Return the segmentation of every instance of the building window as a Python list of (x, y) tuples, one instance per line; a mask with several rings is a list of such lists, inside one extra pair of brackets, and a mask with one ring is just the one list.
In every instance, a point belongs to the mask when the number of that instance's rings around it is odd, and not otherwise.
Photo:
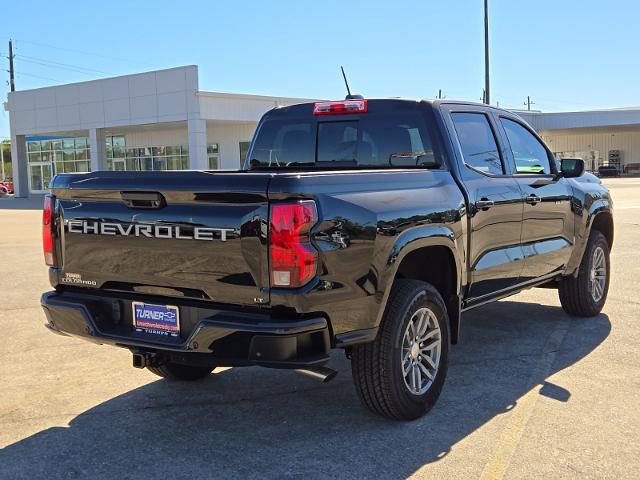
[(106, 138), (107, 163), (109, 170), (122, 171), (148, 171), (171, 170), (183, 170), (188, 168), (188, 147), (183, 145), (167, 146), (131, 147), (126, 147), (125, 136), (114, 136)]
[(210, 143), (207, 145), (208, 165), (209, 169), (213, 170), (218, 169), (220, 164), (219, 147), (218, 143)]
[(240, 158), (240, 168), (242, 168), (244, 164), (250, 146), (250, 142), (244, 141), (243, 142), (239, 142)]
[(135, 170), (134, 165), (133, 164), (127, 165), (127, 160), (125, 154), (125, 136), (108, 136), (105, 141), (106, 145), (107, 169), (115, 171)]
[(88, 139), (83, 137), (66, 138), (50, 138), (27, 141), (28, 160), (30, 172), (29, 179), (31, 193), (43, 192), (47, 190), (51, 179), (56, 173), (90, 172), (90, 149)]
[(125, 147), (128, 170), (131, 167), (136, 170), (150, 171), (167, 170), (182, 170), (188, 168), (188, 149), (184, 146), (179, 145), (175, 146), (137, 147)]

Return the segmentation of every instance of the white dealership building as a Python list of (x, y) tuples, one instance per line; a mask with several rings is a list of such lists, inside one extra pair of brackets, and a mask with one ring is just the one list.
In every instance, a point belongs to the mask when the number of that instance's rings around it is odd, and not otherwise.
[(12, 148), (13, 176), (16, 197), (44, 193), (52, 176), (61, 172), (80, 172), (104, 170), (236, 169), (240, 167), (258, 121), (265, 112), (275, 107), (308, 101), (303, 99), (199, 91), (197, 65), (8, 93), (5, 109), (9, 111)]
[[(12, 148), (13, 174), (16, 197), (46, 192), (50, 178), (57, 173), (108, 170), (235, 169), (240, 167), (258, 121), (263, 113), (274, 107), (309, 101), (308, 99), (207, 92), (199, 90), (197, 65), (8, 93), (5, 109), (9, 112)], [(610, 161), (618, 161), (621, 170), (640, 164), (640, 109), (562, 113), (520, 112), (559, 156), (579, 156), (585, 159), (590, 170)]]

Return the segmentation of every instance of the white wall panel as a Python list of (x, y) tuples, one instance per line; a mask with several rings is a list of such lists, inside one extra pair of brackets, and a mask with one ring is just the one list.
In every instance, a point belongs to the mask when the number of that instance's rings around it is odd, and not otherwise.
[(77, 84), (78, 95), (78, 99), (80, 103), (94, 102), (98, 102), (103, 101), (103, 85), (98, 82), (84, 82)]
[[(10, 126), (12, 132), (27, 132), (33, 130), (37, 130), (36, 126), (35, 115), (35, 110), (25, 110), (21, 111), (10, 111)], [(16, 148), (13, 144), (12, 149)]]
[(206, 118), (231, 121), (254, 121), (259, 118), (267, 111), (273, 108), (278, 104), (274, 101), (266, 100), (257, 100), (253, 101), (240, 98), (236, 99), (221, 97), (201, 97), (201, 114)]
[(38, 96), (41, 92), (29, 91), (33, 93), (28, 94), (24, 94), (20, 95), (21, 92), (10, 92), (7, 94), (9, 111), (16, 113), (29, 110), (32, 111), (36, 108), (36, 100)]
[(80, 103), (79, 92), (76, 84), (69, 84), (56, 87), (55, 86), (56, 105), (71, 105)]
[(68, 105), (66, 106), (61, 106), (57, 108), (57, 124), (65, 129), (69, 128), (73, 128), (74, 125), (80, 124), (80, 109), (79, 105)]
[(158, 116), (161, 117), (171, 115), (179, 115), (184, 113), (187, 108), (186, 96), (184, 91), (179, 91), (175, 92), (157, 94), (157, 100)]
[(129, 95), (132, 97), (138, 97), (156, 94), (156, 76), (154, 71), (147, 73), (129, 76)]
[(36, 110), (35, 120), (38, 127), (42, 129), (51, 128), (56, 126), (57, 122), (57, 109), (54, 107), (48, 107), (46, 108), (41, 108)]
[(116, 134), (124, 134), (125, 138), (126, 147), (172, 146), (177, 145), (184, 145), (188, 144), (188, 139), (186, 123), (184, 127), (153, 129), (144, 129), (136, 130), (126, 129), (119, 133), (115, 131), (111, 133)]
[(255, 122), (266, 112), (278, 106), (290, 105), (315, 100), (307, 99), (287, 98), (229, 94), (202, 92), (198, 96), (200, 100), (200, 111), (203, 118), (217, 120)]
[(157, 98), (154, 94), (145, 96), (131, 97), (129, 102), (130, 104), (130, 114), (132, 119), (139, 120), (150, 120), (156, 118), (158, 113), (157, 104)]
[(123, 98), (117, 99), (108, 100), (104, 102), (105, 124), (112, 124), (113, 121), (126, 120), (130, 118), (130, 106), (128, 98)]
[(251, 141), (257, 123), (237, 124), (227, 124), (215, 122), (208, 122), (207, 127), (207, 143), (218, 143), (220, 154), (220, 168), (225, 169), (240, 169), (240, 157), (239, 142), (247, 141)]
[(184, 69), (175, 69), (156, 72), (156, 94), (177, 92), (184, 91), (188, 89), (187, 81)]
[(622, 153), (622, 160), (623, 164), (635, 163), (640, 163), (640, 129), (637, 131), (591, 131), (584, 133), (569, 134), (543, 130), (541, 134), (544, 140), (553, 152), (588, 151), (594, 150), (600, 152), (600, 159), (606, 161), (609, 150), (620, 150)]
[(46, 88), (35, 91), (34, 99), (33, 103), (35, 108), (39, 109), (41, 108), (56, 107), (56, 97), (55, 90), (51, 88)]
[(130, 95), (129, 94), (129, 84), (128, 79), (125, 75), (125, 77), (118, 77), (105, 79), (100, 81), (102, 86), (103, 94), (103, 98), (106, 102), (108, 100), (121, 99), (128, 99)]
[(640, 109), (616, 109), (612, 110), (589, 111), (575, 112), (552, 112), (548, 113), (536, 112), (516, 112), (536, 130), (554, 130), (572, 128), (595, 128), (609, 126), (636, 125), (640, 125)]
[(100, 127), (104, 124), (104, 113), (103, 102), (92, 102), (90, 103), (83, 103), (79, 105), (81, 128)]
[[(197, 66), (187, 66), (173, 69), (163, 70), (112, 78), (8, 93), (8, 109), (13, 112), (15, 135), (30, 135), (69, 130), (79, 130), (93, 127), (104, 128), (125, 124), (138, 125), (171, 121), (185, 121), (189, 118), (200, 118), (199, 111)], [(54, 107), (58, 111), (54, 114), (42, 110)], [(66, 108), (73, 105), (79, 105), (78, 110)]]

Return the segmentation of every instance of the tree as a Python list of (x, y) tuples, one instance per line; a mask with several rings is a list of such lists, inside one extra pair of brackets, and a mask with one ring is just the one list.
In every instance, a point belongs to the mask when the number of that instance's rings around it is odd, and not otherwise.
[[(1, 141), (0, 144), (2, 151), (4, 162), (4, 173), (5, 177), (12, 177), (12, 168), (11, 147), (11, 143), (9, 139)], [(4, 178), (0, 178), (0, 181), (5, 179)], [(2, 171), (0, 167), (0, 176)]]

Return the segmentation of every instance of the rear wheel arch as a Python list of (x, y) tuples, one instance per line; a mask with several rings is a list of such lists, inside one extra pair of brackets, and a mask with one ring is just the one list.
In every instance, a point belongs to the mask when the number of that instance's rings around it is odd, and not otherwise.
[(417, 280), (431, 284), (439, 292), (446, 304), (450, 325), (450, 339), (453, 344), (457, 343), (459, 335), (460, 313), (460, 301), (459, 297), (460, 285), (460, 275), (458, 263), (454, 252), (450, 247), (443, 245), (430, 245), (417, 248), (404, 255), (399, 264), (394, 277), (394, 284), (398, 279)]

